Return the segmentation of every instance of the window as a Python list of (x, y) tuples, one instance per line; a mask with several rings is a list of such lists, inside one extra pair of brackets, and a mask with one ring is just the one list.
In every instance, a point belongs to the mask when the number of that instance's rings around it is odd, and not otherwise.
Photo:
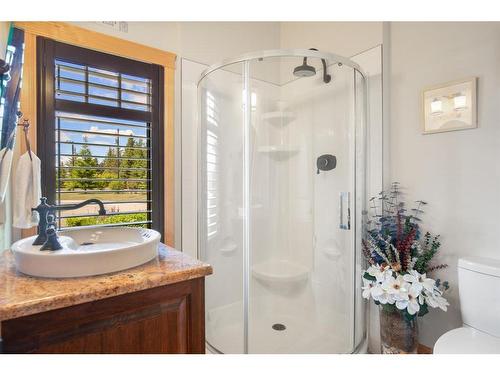
[(92, 198), (98, 198), (104, 202), (107, 212), (105, 217), (98, 216), (98, 206), (90, 205), (77, 210), (59, 212), (59, 228), (100, 225), (115, 226), (145, 226), (163, 232), (163, 97), (163, 67), (132, 60), (37, 37), (37, 58), (39, 83), (38, 108), (38, 149), (42, 156), (42, 174), (43, 192), (50, 202), (60, 205), (73, 203)]

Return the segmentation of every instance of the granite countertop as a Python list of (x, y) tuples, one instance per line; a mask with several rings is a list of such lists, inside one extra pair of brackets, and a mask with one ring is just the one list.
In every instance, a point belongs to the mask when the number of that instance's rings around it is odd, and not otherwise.
[(13, 255), (10, 250), (5, 250), (0, 256), (0, 322), (6, 320), (111, 297), (119, 295), (206, 276), (212, 273), (211, 266), (164, 245), (160, 245), (158, 257), (153, 260), (140, 266), (110, 274), (88, 277), (52, 279), (31, 277), (16, 271)]

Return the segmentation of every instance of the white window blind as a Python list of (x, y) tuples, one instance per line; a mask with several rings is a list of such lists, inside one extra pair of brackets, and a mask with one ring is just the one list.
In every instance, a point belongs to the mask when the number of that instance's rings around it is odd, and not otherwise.
[(209, 238), (213, 237), (217, 234), (218, 226), (218, 205), (219, 201), (218, 190), (218, 178), (219, 174), (218, 151), (219, 144), (218, 143), (219, 112), (215, 98), (210, 92), (207, 92), (206, 99), (207, 133), (206, 139), (207, 165), (206, 164), (207, 172), (207, 234)]

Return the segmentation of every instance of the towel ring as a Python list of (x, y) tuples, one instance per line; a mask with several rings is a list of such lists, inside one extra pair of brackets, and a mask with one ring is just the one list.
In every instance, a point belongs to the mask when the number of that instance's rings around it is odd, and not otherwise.
[[(26, 143), (28, 153), (31, 161), (33, 161), (31, 149), (31, 146), (28, 135), (30, 125), (28, 119), (23, 119), (23, 123), (18, 123), (17, 126), (23, 127), (25, 141)], [(7, 142), (8, 145), (14, 137), (15, 133), (13, 130)], [(7, 152), (4, 152), (0, 161), (0, 167), (7, 153)], [(22, 118), (22, 114), (23, 113), (19, 112), (17, 114), (18, 118)]]

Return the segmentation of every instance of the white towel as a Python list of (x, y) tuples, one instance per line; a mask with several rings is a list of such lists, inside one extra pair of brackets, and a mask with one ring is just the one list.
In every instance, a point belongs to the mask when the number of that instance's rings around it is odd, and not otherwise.
[(27, 151), (19, 159), (15, 175), (13, 181), (13, 226), (22, 229), (27, 229), (37, 225), (39, 220), (37, 212), (33, 213), (30, 209), (37, 207), (40, 202), (41, 194), (41, 163), (39, 158), (31, 151), (32, 161)]

